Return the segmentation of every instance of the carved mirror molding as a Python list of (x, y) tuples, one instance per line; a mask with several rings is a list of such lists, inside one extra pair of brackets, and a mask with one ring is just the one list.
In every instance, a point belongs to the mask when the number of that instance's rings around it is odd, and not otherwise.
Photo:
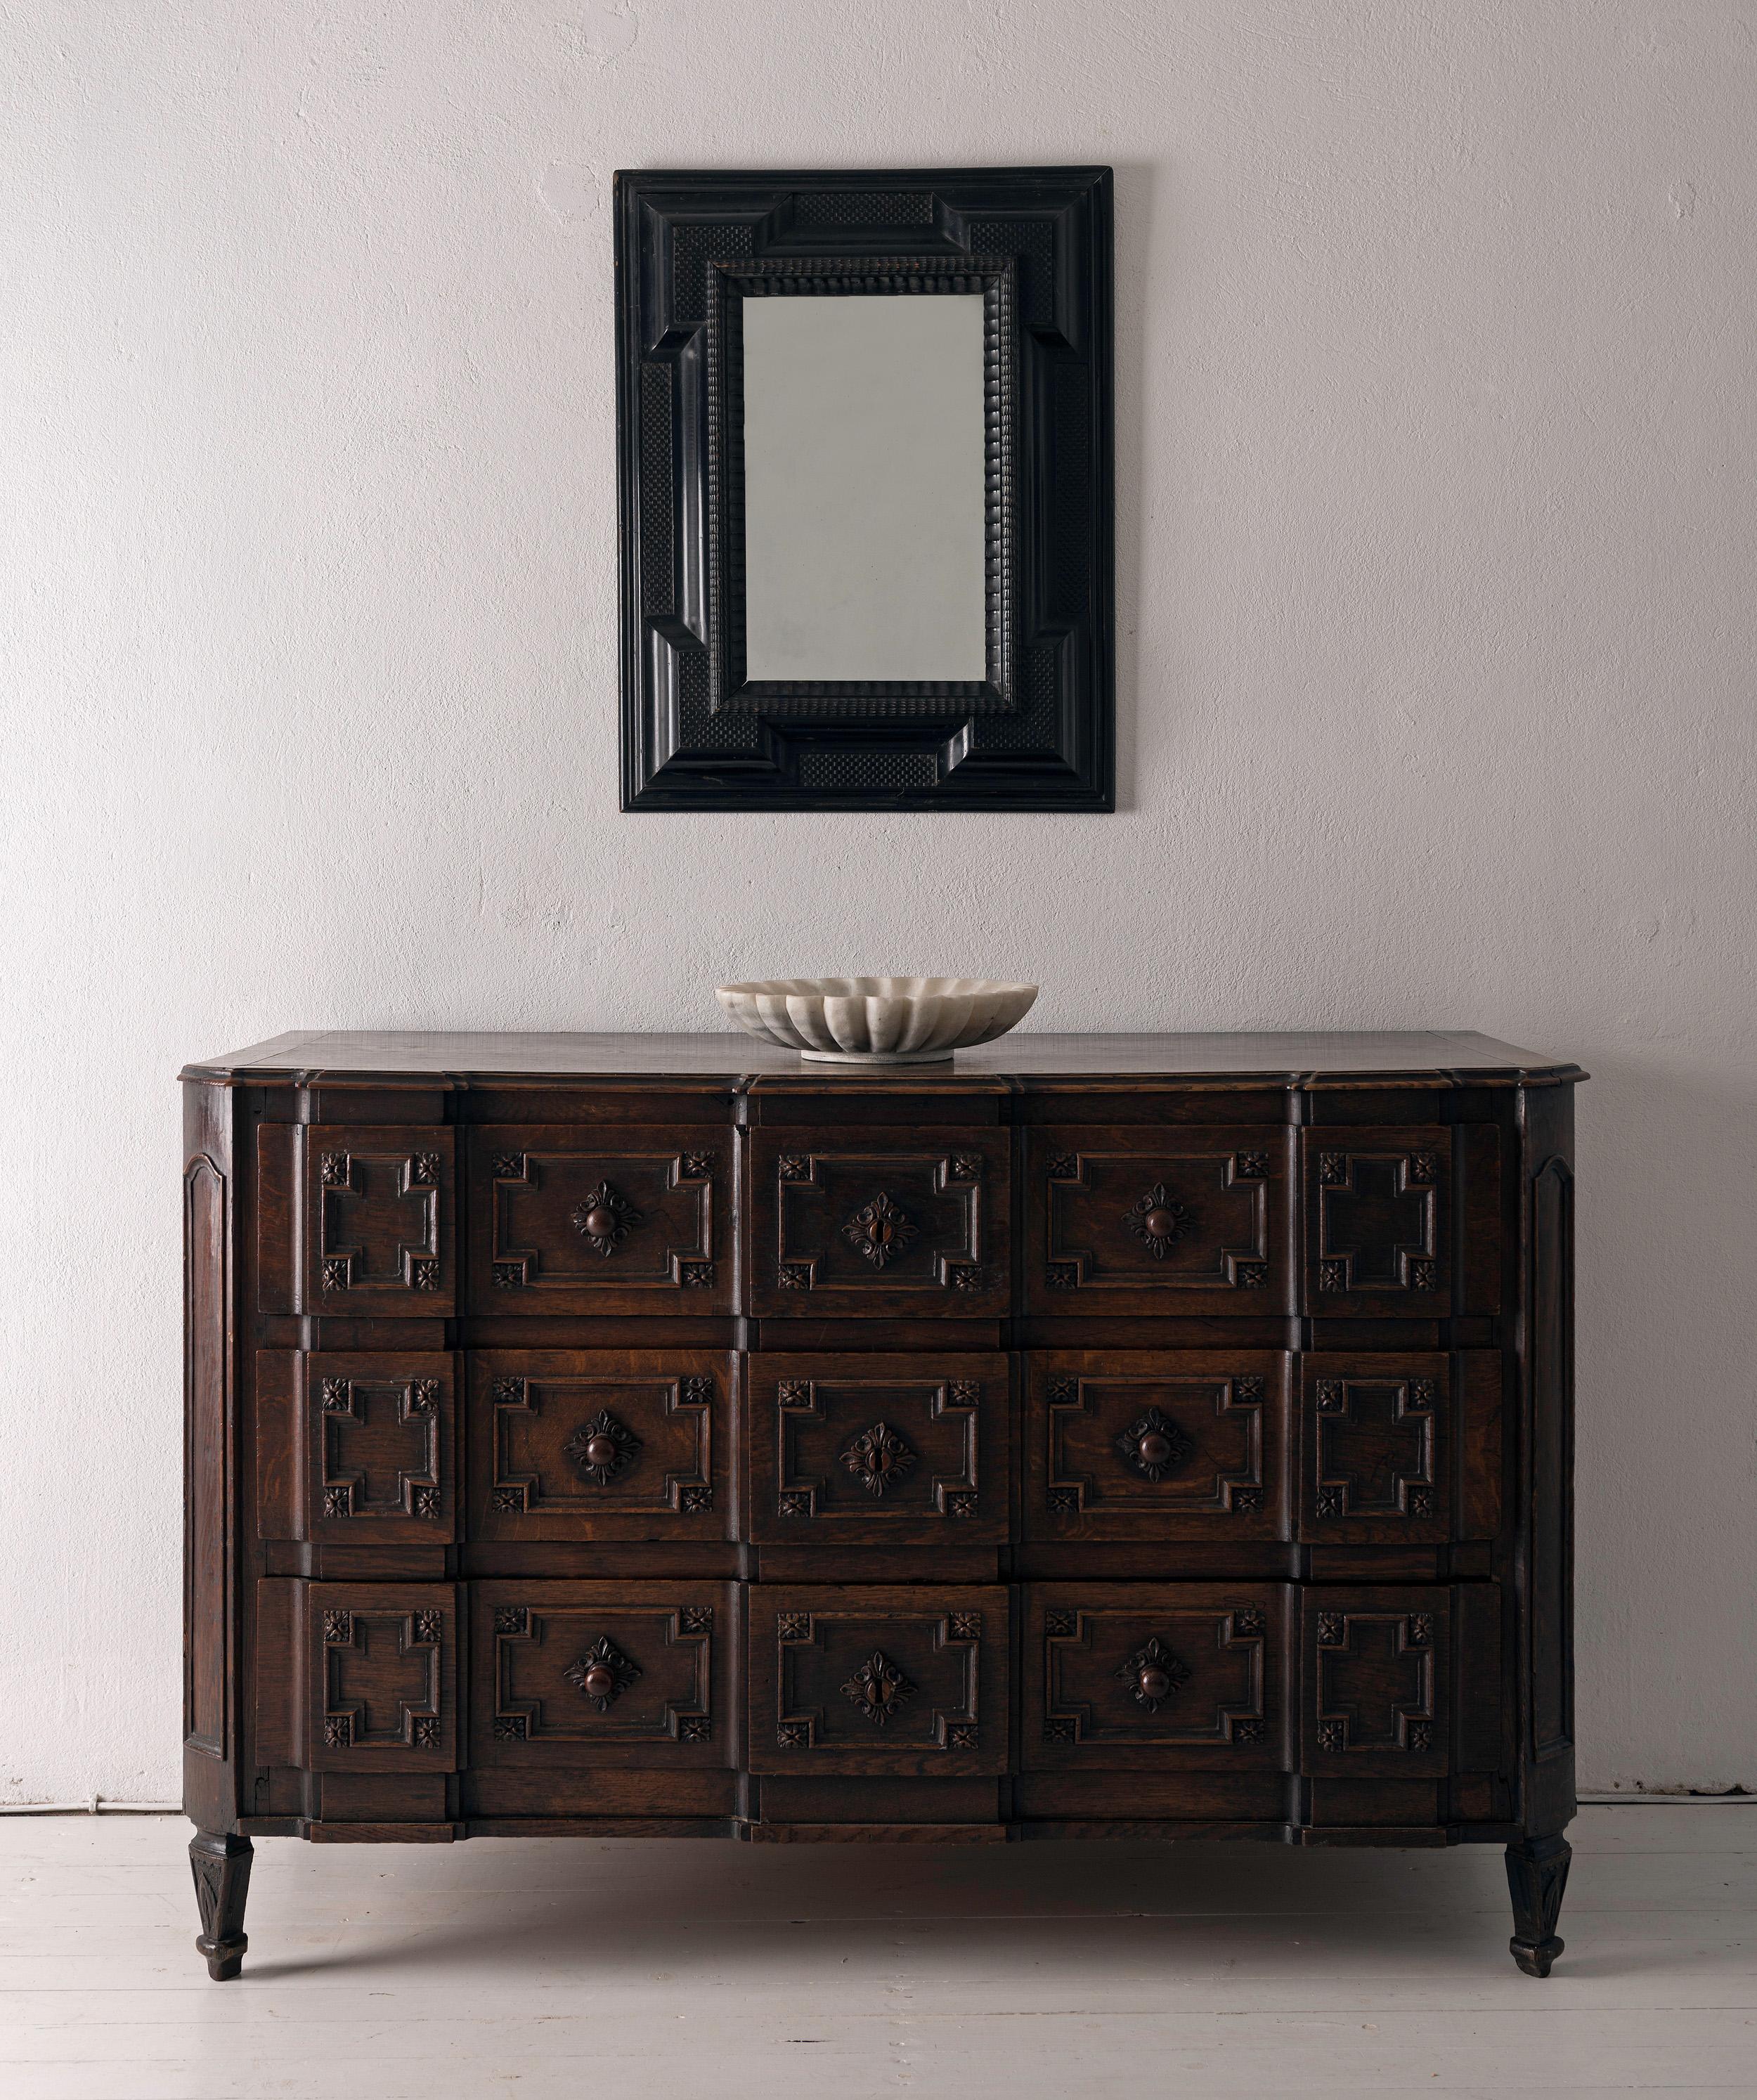
[[(628, 810), (890, 808), (1109, 810), (1114, 807), (1110, 170), (1066, 168), (961, 171), (620, 172), (616, 178), (618, 435), (621, 551), (623, 806)], [(744, 317), (752, 301), (947, 295), (981, 299), (982, 677), (750, 677), (746, 660)]]

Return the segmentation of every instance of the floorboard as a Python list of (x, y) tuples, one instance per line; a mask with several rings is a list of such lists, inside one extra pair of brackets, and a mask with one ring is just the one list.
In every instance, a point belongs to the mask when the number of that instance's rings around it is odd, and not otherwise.
[(1226, 2095), (1476, 2095), (1757, 2094), (1757, 1805), (1638, 1803), (1583, 1811), (1562, 1928), (1568, 1949), (1547, 1983), (1520, 1976), (1505, 1952), (1510, 1924), (1499, 1850), (1318, 1853), (1243, 1845), (793, 1848), (685, 1841), (479, 1841), (447, 1848), (320, 1847), (259, 1841), (247, 1921), (252, 1948), (236, 1983), (210, 1984), (192, 1943), (196, 1924), (180, 1818), (0, 1817), (0, 2091), (10, 2100), (443, 2100), (461, 2095), (697, 2094), (726, 2100), (907, 2094), (950, 2100), (1139, 2100), (1143, 2090)]

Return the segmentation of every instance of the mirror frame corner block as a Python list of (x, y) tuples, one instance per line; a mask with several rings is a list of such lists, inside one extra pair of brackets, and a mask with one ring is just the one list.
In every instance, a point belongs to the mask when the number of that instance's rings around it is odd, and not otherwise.
[[(625, 810), (1114, 810), (1115, 791), (1111, 170), (1089, 166), (959, 170), (620, 171), (615, 178), (617, 429), (621, 607), (622, 807)], [(748, 299), (811, 293), (908, 296), (951, 289), (984, 298), (986, 675), (978, 681), (755, 681), (744, 675), (742, 311)]]

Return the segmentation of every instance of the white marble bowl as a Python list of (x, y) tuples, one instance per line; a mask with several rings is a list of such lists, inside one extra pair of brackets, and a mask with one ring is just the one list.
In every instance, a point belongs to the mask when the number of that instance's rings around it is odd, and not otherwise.
[(863, 1065), (947, 1061), (956, 1050), (991, 1041), (1010, 1030), (1026, 1015), (1037, 996), (1037, 986), (953, 977), (846, 977), (756, 981), (717, 987), (717, 995), (727, 1013), (747, 1032), (814, 1061)]

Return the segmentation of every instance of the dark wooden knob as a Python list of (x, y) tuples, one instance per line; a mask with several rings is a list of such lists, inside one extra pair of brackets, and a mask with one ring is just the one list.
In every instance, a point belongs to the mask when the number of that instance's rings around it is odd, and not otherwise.
[(1172, 1688), (1170, 1676), (1165, 1670), (1152, 1663), (1141, 1667), (1137, 1674), (1137, 1683), (1141, 1695), (1148, 1700), (1160, 1701), (1168, 1696)]
[(616, 1690), (616, 1677), (609, 1666), (603, 1662), (594, 1662), (585, 1670), (582, 1682), (582, 1689), (592, 1698), (606, 1698)]
[(598, 1204), (588, 1211), (583, 1222), (585, 1233), (594, 1238), (610, 1237), (615, 1232), (616, 1222), (614, 1214), (606, 1207)]
[(1168, 1437), (1159, 1431), (1148, 1431), (1139, 1438), (1137, 1447), (1138, 1458), (1143, 1466), (1163, 1467), (1170, 1463), (1173, 1456), (1173, 1447)]
[(599, 1432), (589, 1437), (585, 1445), (585, 1454), (589, 1465), (596, 1467), (607, 1467), (614, 1463), (618, 1455), (616, 1445), (614, 1439), (606, 1432)]
[(1148, 1236), (1154, 1238), (1169, 1238), (1175, 1233), (1177, 1221), (1172, 1212), (1163, 1207), (1154, 1207), (1147, 1211), (1141, 1223)]

